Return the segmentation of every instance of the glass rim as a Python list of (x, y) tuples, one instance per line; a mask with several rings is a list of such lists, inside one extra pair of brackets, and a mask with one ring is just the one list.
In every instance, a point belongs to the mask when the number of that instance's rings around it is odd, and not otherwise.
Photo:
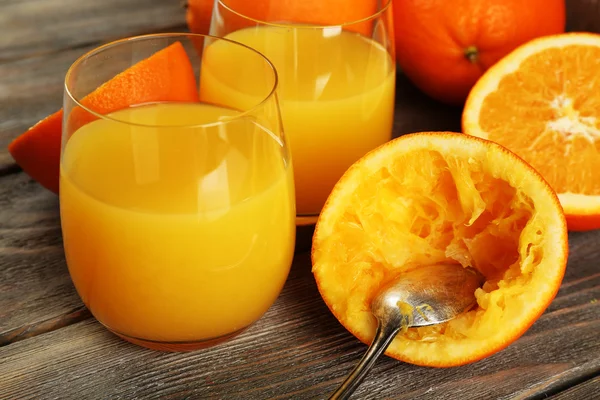
[[(64, 88), (65, 92), (75, 105), (90, 114), (98, 118), (132, 126), (151, 128), (201, 128), (218, 126), (242, 118), (247, 115), (264, 106), (271, 98), (275, 97), (279, 82), (279, 77), (276, 69), (274, 65), (265, 55), (253, 48), (244, 44), (222, 37), (204, 34), (183, 32), (179, 33), (161, 33), (138, 35), (115, 40), (96, 47), (86, 52), (80, 56), (69, 66), (64, 79)], [(82, 65), (84, 61), (95, 55), (99, 54), (112, 48), (132, 42), (155, 39), (166, 38), (173, 38), (176, 37), (185, 37), (208, 38), (227, 42), (233, 45), (245, 48), (256, 54), (266, 62), (273, 74), (274, 80), (272, 86), (267, 95), (251, 107), (246, 110), (240, 111), (234, 115), (222, 117), (218, 121), (196, 124), (172, 125), (161, 125), (137, 123), (123, 120), (98, 112), (83, 104), (82, 103), (83, 99), (78, 99), (71, 91), (69, 83), (69, 79), (74, 72)], [(179, 102), (168, 102), (174, 104)], [(162, 47), (159, 51), (166, 47)]]
[(233, 14), (245, 19), (268, 26), (283, 28), (289, 28), (293, 26), (296, 29), (315, 29), (338, 28), (342, 28), (370, 21), (380, 16), (389, 9), (392, 3), (392, 0), (386, 0), (383, 6), (373, 14), (356, 20), (344, 22), (339, 24), (328, 24), (324, 25), (320, 24), (312, 25), (307, 25), (295, 24), (292, 22), (288, 23), (276, 22), (270, 22), (248, 16), (232, 8), (223, 1), (225, 0), (217, 0), (217, 2)]

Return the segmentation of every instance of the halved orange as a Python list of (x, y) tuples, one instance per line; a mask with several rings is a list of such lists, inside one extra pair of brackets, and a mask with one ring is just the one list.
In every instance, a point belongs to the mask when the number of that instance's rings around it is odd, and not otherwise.
[[(113, 112), (137, 104), (162, 101), (172, 101), (193, 102), (198, 101), (199, 93), (191, 63), (181, 42), (176, 42), (122, 72), (82, 99), (81, 104), (101, 114)], [(10, 153), (20, 167), (35, 180), (51, 191), (58, 193), (59, 179), (59, 167), (63, 113), (62, 109), (47, 117), (13, 140), (8, 147)], [(79, 117), (89, 123), (91, 114), (79, 113)]]
[(587, 230), (600, 228), (600, 121), (600, 35), (584, 33), (569, 33), (536, 39), (516, 49), (487, 71), (475, 85), (468, 96), (463, 115), (463, 133), (495, 141), (516, 153), (538, 170), (557, 193), (564, 210), (569, 230)]
[(556, 194), (534, 169), (513, 153), (493, 142), (456, 133), (438, 132), (406, 135), (385, 144), (369, 153), (351, 167), (336, 184), (317, 222), (312, 249), (313, 272), (322, 298), (342, 325), (364, 343), (371, 343), (377, 322), (370, 312), (370, 301), (382, 285), (408, 269), (443, 263), (458, 263), (475, 268), (485, 276), (486, 283), (475, 292), (478, 306), (449, 322), (429, 327), (411, 328), (397, 336), (385, 353), (399, 360), (423, 366), (448, 367), (470, 363), (500, 351), (521, 336), (544, 311), (556, 295), (564, 274), (568, 252), (566, 222)]

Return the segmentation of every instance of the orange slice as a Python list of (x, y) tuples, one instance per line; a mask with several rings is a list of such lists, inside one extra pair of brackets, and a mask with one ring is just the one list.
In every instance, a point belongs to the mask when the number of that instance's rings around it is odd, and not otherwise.
[(463, 131), (468, 134), (492, 140), (515, 152), (540, 172), (557, 193), (566, 215), (569, 230), (587, 230), (600, 228), (600, 159), (600, 77), (598, 73), (600, 66), (600, 35), (583, 33), (569, 33), (536, 39), (516, 49), (487, 71), (471, 90), (463, 114)]
[(317, 222), (312, 249), (313, 272), (322, 298), (342, 325), (364, 343), (372, 342), (377, 323), (370, 311), (370, 301), (381, 286), (405, 270), (439, 263), (458, 263), (476, 268), (486, 277), (485, 285), (475, 291), (478, 306), (449, 322), (429, 327), (411, 328), (397, 336), (385, 353), (399, 360), (424, 366), (447, 367), (470, 363), (499, 351), (520, 337), (545, 310), (557, 293), (564, 274), (568, 252), (566, 222), (556, 194), (534, 169), (513, 153), (496, 143), (461, 134), (440, 132), (405, 135), (374, 150), (353, 165), (336, 184)]
[[(182, 44), (176, 42), (134, 65), (105, 83), (83, 99), (82, 104), (100, 114), (110, 113), (137, 104), (164, 101), (198, 102), (198, 89), (191, 63)], [(29, 175), (49, 190), (58, 193), (59, 179), (59, 167), (63, 113), (63, 109), (47, 117), (16, 138), (8, 147), (10, 153), (20, 167)], [(93, 117), (88, 113), (79, 113), (80, 123), (89, 122)]]

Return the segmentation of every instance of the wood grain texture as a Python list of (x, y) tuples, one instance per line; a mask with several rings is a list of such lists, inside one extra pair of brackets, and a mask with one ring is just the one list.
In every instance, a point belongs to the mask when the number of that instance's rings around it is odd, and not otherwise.
[(58, 208), (58, 198), (31, 180), (22, 172), (0, 177), (0, 345), (45, 331), (54, 329), (67, 321), (71, 321), (73, 311), (82, 305), (70, 280), (64, 258), (61, 237)]
[(397, 76), (396, 85), (395, 114), (394, 121), (393, 136), (397, 137), (407, 133), (427, 131), (448, 131), (461, 132), (461, 117), (462, 109), (458, 107), (450, 106), (436, 101), (427, 96), (414, 86), (404, 74), (400, 73)]
[(600, 398), (600, 376), (597, 376), (578, 385), (568, 389), (552, 397), (551, 396), (551, 400), (596, 400)]
[(62, 107), (63, 85), (65, 75), (69, 67), (76, 59), (87, 51), (93, 49), (95, 45), (61, 52), (44, 57), (36, 57), (0, 64), (0, 168), (9, 166), (14, 162), (7, 149), (8, 144), (17, 136), (45, 117), (57, 111)]
[(91, 318), (92, 316), (88, 309), (83, 304), (77, 308), (70, 311), (60, 313), (53, 317), (34, 322), (28, 322), (18, 327), (6, 331), (0, 332), (0, 346), (2, 346), (49, 332), (62, 328), (87, 319)]
[[(0, 393), (5, 393), (8, 398), (33, 399), (68, 398), (166, 399), (243, 398), (247, 399), (286, 398), (302, 399), (325, 398), (352, 368), (366, 349), (335, 320), (320, 298), (310, 270), (310, 257), (305, 253), (296, 256), (290, 277), (280, 298), (261, 320), (232, 341), (213, 348), (192, 353), (163, 353), (142, 349), (118, 339), (92, 319), (0, 348)], [(584, 377), (600, 373), (600, 301), (600, 272), (597, 267), (600, 248), (600, 231), (570, 235), (572, 252), (565, 280), (557, 297), (547, 311), (522, 338), (502, 352), (474, 364), (452, 369), (431, 369), (404, 364), (386, 357), (381, 359), (353, 398), (360, 399), (491, 399), (539, 399), (557, 393)]]
[(70, 0), (1, 0), (0, 5), (0, 26), (5, 34), (0, 35), (0, 62), (42, 55), (47, 55), (58, 51), (96, 44), (128, 36), (154, 32), (179, 31), (185, 28), (185, 12), (181, 2), (177, 0), (112, 0), (92, 1)]
[(566, 0), (566, 4), (567, 20), (566, 29), (570, 31), (575, 31), (600, 32), (600, 0)]

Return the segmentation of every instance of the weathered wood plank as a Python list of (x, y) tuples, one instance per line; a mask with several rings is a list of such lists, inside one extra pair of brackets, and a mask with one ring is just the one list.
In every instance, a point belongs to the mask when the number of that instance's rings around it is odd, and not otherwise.
[(396, 89), (395, 112), (393, 136), (397, 137), (407, 133), (427, 131), (446, 131), (461, 132), (461, 108), (447, 105), (436, 101), (427, 96), (414, 86), (403, 73), (397, 74)]
[(87, 1), (69, 0), (30, 0), (8, 1), (0, 1), (0, 25), (4, 34), (0, 36), (0, 62), (39, 55), (43, 55), (70, 48), (86, 46), (137, 34), (175, 30), (179, 31), (185, 27), (185, 11), (180, 0), (130, 0), (126, 1), (118, 0)]
[(566, 26), (567, 30), (572, 31), (577, 31), (600, 32), (600, 0), (566, 0), (567, 23)]
[(600, 398), (600, 375), (595, 377), (577, 385), (566, 390), (552, 397), (551, 400), (595, 400)]
[[(184, 354), (154, 352), (131, 345), (115, 337), (92, 319), (0, 348), (0, 391), (10, 398), (17, 396), (21, 399), (70, 398), (146, 398), (150, 399), (251, 398), (323, 398), (335, 388), (367, 349), (340, 326), (322, 302), (311, 274), (308, 253), (297, 256), (289, 279), (280, 298), (264, 317), (248, 330), (228, 343), (202, 351)], [(551, 307), (523, 337), (500, 353), (474, 364), (452, 369), (436, 369), (416, 367), (387, 358), (380, 360), (354, 397), (358, 399), (394, 398), (399, 399), (524, 399), (543, 398), (600, 371), (600, 302), (600, 274), (597, 269), (600, 231), (571, 235), (571, 246), (579, 250), (572, 253), (565, 282)]]
[(29, 322), (18, 327), (0, 333), (0, 346), (2, 346), (62, 328), (87, 319), (91, 318), (91, 313), (83, 304), (77, 308), (67, 312), (62, 312), (54, 317), (31, 323)]
[(7, 144), (34, 124), (62, 107), (62, 85), (65, 74), (69, 66), (84, 50), (82, 49), (59, 53), (49, 58), (37, 58), (27, 59), (2, 65), (0, 63), (0, 167), (6, 167), (14, 162), (7, 150)]
[(57, 328), (66, 321), (73, 322), (73, 311), (82, 306), (69, 277), (63, 254), (58, 208), (58, 198), (31, 180), (23, 172), (0, 177), (0, 345), (39, 333)]

